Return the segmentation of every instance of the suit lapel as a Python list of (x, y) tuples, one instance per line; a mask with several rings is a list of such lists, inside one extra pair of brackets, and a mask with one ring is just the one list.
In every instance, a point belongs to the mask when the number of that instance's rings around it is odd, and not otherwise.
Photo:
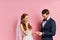
[(51, 18), (48, 20), (47, 21), (44, 26), (45, 27)]

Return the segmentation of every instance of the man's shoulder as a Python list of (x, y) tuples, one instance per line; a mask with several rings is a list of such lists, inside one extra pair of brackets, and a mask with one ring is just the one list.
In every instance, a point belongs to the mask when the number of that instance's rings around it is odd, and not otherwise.
[(52, 18), (50, 18), (50, 22), (54, 22), (56, 21)]

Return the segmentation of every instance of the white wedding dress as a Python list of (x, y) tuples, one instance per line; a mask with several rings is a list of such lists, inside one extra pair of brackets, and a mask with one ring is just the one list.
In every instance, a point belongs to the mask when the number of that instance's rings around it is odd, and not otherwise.
[(31, 29), (30, 31), (28, 28), (27, 32), (28, 32), (26, 36), (25, 34), (23, 40), (33, 40)]

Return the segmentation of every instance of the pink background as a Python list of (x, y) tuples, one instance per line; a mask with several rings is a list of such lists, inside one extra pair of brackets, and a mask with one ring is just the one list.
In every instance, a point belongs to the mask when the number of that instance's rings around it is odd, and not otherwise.
[[(21, 14), (25, 12), (29, 14), (29, 18), (31, 23), (33, 27), (33, 31), (38, 31), (39, 26), (38, 26), (41, 22), (42, 18), (41, 13), (42, 10), (46, 8), (50, 10), (50, 14), (53, 19), (55, 19), (57, 25), (57, 29), (56, 36), (55, 35), (54, 40), (60, 40), (60, 33), (59, 35), (60, 31), (60, 18), (59, 20), (60, 12), (60, 0), (0, 0), (0, 40), (15, 40), (16, 38), (16, 32), (15, 34), (16, 28), (17, 20), (20, 16)], [(34, 39), (37, 40), (35, 39), (41, 38), (36, 35), (34, 35)], [(36, 36), (36, 37), (35, 38), (35, 36)]]

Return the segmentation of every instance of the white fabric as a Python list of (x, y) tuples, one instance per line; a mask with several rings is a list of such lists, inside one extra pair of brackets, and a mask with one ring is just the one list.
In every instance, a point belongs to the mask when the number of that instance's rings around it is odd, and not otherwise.
[(44, 21), (42, 24), (43, 28), (44, 27), (47, 21)]
[(48, 21), (50, 19), (50, 15), (47, 19)]
[(31, 29), (30, 31), (29, 29), (27, 30), (28, 34), (24, 36), (23, 40), (33, 40)]
[(16, 31), (16, 40), (22, 40), (22, 32), (20, 28), (20, 21), (21, 21), (19, 17), (17, 24)]

